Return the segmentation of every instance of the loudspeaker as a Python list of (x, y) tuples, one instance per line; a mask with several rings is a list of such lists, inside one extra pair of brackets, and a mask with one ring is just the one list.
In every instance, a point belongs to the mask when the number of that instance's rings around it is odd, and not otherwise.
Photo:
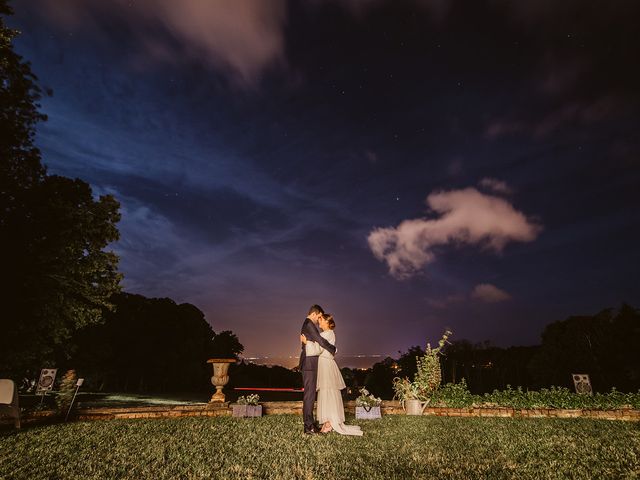
[(40, 378), (39, 379), (36, 390), (37, 393), (41, 393), (52, 390), (57, 372), (57, 369), (48, 369), (46, 368), (41, 370)]
[(589, 395), (593, 393), (592, 388), (590, 382), (590, 378), (588, 374), (572, 374), (572, 376), (576, 393), (581, 394), (585, 394)]

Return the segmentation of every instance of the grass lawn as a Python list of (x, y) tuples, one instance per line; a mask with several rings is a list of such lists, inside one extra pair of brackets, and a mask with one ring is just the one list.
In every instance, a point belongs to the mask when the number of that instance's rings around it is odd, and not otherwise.
[(334, 479), (448, 478), (463, 479), (489, 478), (537, 479), (607, 479), (640, 478), (640, 423), (579, 419), (460, 418), (388, 416), (378, 421), (358, 421), (349, 417), (346, 422), (360, 424), (365, 432), (365, 437), (344, 437), (336, 434), (303, 436), (300, 416), (273, 415), (255, 419), (236, 419), (228, 417), (191, 417), (167, 419), (93, 421), (27, 428), (19, 432), (3, 431), (0, 435), (0, 479), (68, 478), (87, 479), (191, 479), (212, 478), (265, 479), (269, 478)]

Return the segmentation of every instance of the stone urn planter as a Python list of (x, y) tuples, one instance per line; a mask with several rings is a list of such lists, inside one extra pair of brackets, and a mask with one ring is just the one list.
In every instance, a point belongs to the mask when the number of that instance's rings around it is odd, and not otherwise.
[(236, 359), (226, 358), (221, 359), (215, 358), (207, 360), (207, 363), (212, 363), (213, 375), (211, 378), (211, 383), (216, 387), (216, 391), (211, 398), (210, 403), (217, 402), (222, 404), (225, 400), (225, 396), (222, 392), (223, 387), (228, 383), (229, 378), (228, 373), (229, 365), (236, 362)]

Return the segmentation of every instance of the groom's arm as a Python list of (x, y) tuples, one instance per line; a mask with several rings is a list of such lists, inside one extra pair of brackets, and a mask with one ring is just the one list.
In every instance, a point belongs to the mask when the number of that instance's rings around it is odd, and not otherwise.
[(323, 337), (319, 334), (315, 326), (311, 325), (311, 322), (306, 322), (303, 327), (302, 332), (306, 337), (310, 341), (316, 342), (323, 348), (333, 355), (335, 355), (336, 347), (329, 342)]

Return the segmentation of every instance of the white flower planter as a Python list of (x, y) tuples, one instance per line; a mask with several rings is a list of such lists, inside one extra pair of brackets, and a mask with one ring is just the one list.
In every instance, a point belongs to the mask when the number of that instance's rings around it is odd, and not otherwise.
[(381, 410), (380, 406), (365, 407), (363, 406), (356, 406), (356, 419), (376, 419), (381, 418)]
[(248, 417), (262, 417), (262, 405), (246, 405), (232, 404), (232, 416), (241, 418)]

